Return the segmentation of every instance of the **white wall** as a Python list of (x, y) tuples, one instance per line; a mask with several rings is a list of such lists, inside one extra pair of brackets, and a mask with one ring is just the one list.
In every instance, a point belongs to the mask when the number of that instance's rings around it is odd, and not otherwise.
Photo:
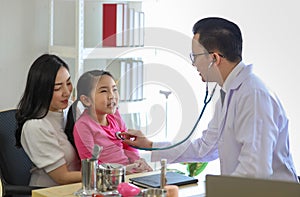
[(48, 0), (0, 0), (0, 77), (0, 87), (1, 95), (0, 110), (7, 109), (15, 107), (24, 89), (24, 84), (26, 80), (27, 72), (30, 65), (38, 55), (47, 51), (48, 41)]
[[(229, 0), (202, 1), (196, 0), (183, 1), (175, 0), (145, 0), (143, 4), (143, 9), (145, 12), (147, 27), (162, 27), (174, 30), (182, 33), (188, 36), (192, 37), (191, 29), (193, 25), (198, 19), (208, 16), (220, 16), (225, 17), (236, 22), (240, 27), (244, 36), (244, 52), (243, 54), (245, 63), (254, 63), (256, 73), (261, 76), (264, 80), (277, 94), (281, 99), (283, 104), (290, 119), (291, 147), (297, 170), (300, 174), (300, 159), (298, 138), (299, 140), (300, 121), (298, 121), (298, 114), (300, 95), (297, 91), (297, 77), (300, 72), (300, 67), (297, 62), (298, 54), (298, 47), (300, 43), (300, 33), (299, 22), (300, 14), (297, 8), (297, 1), (291, 0), (282, 1), (274, 0), (266, 0), (262, 1), (256, 0), (251, 1)], [(28, 69), (33, 60), (42, 53), (47, 51), (48, 37), (48, 0), (0, 0), (0, 85), (1, 95), (0, 110), (15, 107), (23, 91)]]
[(255, 71), (280, 98), (290, 119), (290, 142), (296, 168), (298, 173), (300, 173), (300, 145), (299, 141), (300, 137), (299, 129), (300, 131), (299, 111), (300, 105), (299, 103), (300, 97), (297, 80), (300, 72), (300, 66), (297, 60), (299, 53), (298, 47), (300, 44), (300, 29), (299, 22), (300, 14), (296, 5), (297, 1), (291, 0), (282, 1), (276, 0), (266, 0), (262, 1), (258, 0), (249, 1), (231, 0), (200, 1), (196, 0), (183, 1), (175, 0), (154, 0), (143, 2), (143, 9), (146, 13), (146, 25), (152, 27), (163, 27), (175, 30), (192, 37), (192, 30), (193, 24), (201, 18), (209, 16), (217, 16), (224, 17), (237, 23), (240, 27), (243, 35), (244, 43), (243, 57), (245, 62), (254, 64)]

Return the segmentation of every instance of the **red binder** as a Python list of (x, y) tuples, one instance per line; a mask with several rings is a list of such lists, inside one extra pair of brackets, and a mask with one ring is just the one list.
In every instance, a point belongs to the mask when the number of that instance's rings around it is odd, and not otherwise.
[(105, 47), (112, 47), (123, 46), (123, 42), (124, 18), (124, 4), (119, 3), (113, 4), (115, 3), (109, 4), (103, 4), (103, 41), (102, 46)]

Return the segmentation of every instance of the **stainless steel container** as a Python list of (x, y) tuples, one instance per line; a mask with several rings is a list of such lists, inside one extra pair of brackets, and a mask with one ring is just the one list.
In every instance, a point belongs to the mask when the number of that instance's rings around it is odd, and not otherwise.
[(96, 182), (97, 178), (97, 174), (96, 176), (97, 170), (97, 164), (98, 160), (94, 159), (84, 159), (81, 161), (82, 167), (82, 171), (81, 169), (82, 175), (82, 186), (83, 194), (88, 195), (90, 195), (96, 192), (97, 192)]
[(117, 185), (118, 187), (119, 183), (125, 182), (126, 167), (124, 165), (112, 163), (106, 163), (104, 164), (100, 164), (97, 169), (97, 187), (98, 191), (103, 192), (115, 190), (117, 190)]

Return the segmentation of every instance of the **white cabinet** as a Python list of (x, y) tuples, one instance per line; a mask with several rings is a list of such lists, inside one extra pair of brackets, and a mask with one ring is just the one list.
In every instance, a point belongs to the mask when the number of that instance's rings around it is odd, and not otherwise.
[[(120, 56), (128, 51), (132, 50), (133, 47), (115, 47), (100, 48), (102, 47), (90, 48), (85, 46), (85, 36), (84, 38), (85, 26), (84, 22), (85, 20), (85, 15), (89, 13), (84, 13), (85, 9), (85, 4), (94, 3), (99, 3), (99, 5), (102, 3), (127, 3), (131, 7), (137, 10), (141, 11), (141, 5), (142, 1), (138, 0), (126, 0), (122, 1), (118, 0), (73, 0), (72, 3), (75, 4), (75, 10), (74, 14), (75, 18), (75, 29), (74, 27), (75, 37), (74, 46), (60, 45), (55, 44), (54, 36), (55, 32), (54, 27), (55, 4), (65, 0), (49, 0), (50, 5), (49, 19), (50, 17), (49, 38), (49, 53), (57, 54), (62, 57), (75, 59), (75, 80), (77, 80), (84, 70), (84, 60), (93, 59), (112, 59)], [(101, 34), (99, 34), (99, 40), (101, 40)]]
[[(97, 20), (101, 21), (102, 14), (97, 11), (97, 16), (93, 16), (93, 14), (88, 13), (89, 11), (88, 6), (95, 4), (97, 8), (101, 12), (101, 7), (102, 3), (126, 3), (130, 7), (138, 11), (141, 11), (141, 0), (123, 0), (125, 1), (116, 0), (49, 0), (49, 5), (50, 9), (49, 14), (50, 21), (49, 22), (49, 53), (58, 55), (63, 58), (67, 58), (74, 59), (74, 79), (75, 83), (84, 71), (85, 60), (102, 60), (107, 64), (106, 60), (110, 60), (117, 57), (134, 58), (124, 54), (131, 54), (127, 52), (132, 50), (136, 47), (96, 47), (86, 46), (85, 39), (86, 26), (85, 25), (85, 17), (97, 17)], [(71, 44), (57, 44), (55, 39), (57, 36), (57, 29), (69, 28), (73, 26), (69, 24), (74, 24), (74, 32), (72, 32), (72, 28), (67, 30), (74, 33), (74, 42)], [(142, 108), (139, 107), (141, 102), (120, 102), (120, 108), (122, 113), (135, 113)], [(72, 20), (62, 22), (55, 17), (55, 16), (59, 10), (59, 17), (63, 19), (67, 18), (67, 20), (72, 17)], [(101, 29), (97, 29), (98, 36), (95, 40), (101, 41), (102, 37), (102, 33)], [(74, 12), (68, 13), (69, 12), (64, 13), (64, 8), (67, 8)], [(55, 29), (57, 22), (61, 22), (59, 28)], [(70, 39), (67, 35), (63, 35), (65, 39)], [(89, 28), (92, 25), (86, 24)], [(59, 7), (62, 3), (64, 7), (60, 7)], [(60, 30), (60, 34), (65, 31)], [(95, 46), (100, 43), (94, 43)], [(89, 10), (95, 12), (95, 8), (94, 10)], [(100, 24), (97, 25), (101, 28)]]

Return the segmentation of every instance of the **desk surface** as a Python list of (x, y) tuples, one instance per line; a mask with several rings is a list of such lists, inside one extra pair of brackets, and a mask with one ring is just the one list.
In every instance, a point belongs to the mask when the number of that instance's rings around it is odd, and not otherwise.
[[(78, 191), (82, 187), (81, 183), (74, 183), (76, 184), (71, 184), (41, 189), (35, 190), (32, 191), (32, 197), (54, 197), (52, 196), (59, 197), (75, 197), (74, 192)], [(179, 196), (187, 196), (187, 195), (195, 197), (198, 196), (202, 196), (202, 195), (205, 191), (205, 186), (204, 182), (198, 182), (198, 184), (192, 184), (181, 186), (179, 188)], [(126, 181), (127, 183), (129, 178), (130, 178), (147, 175), (148, 174), (153, 174), (153, 171), (149, 173), (136, 174), (128, 175), (126, 177)]]

